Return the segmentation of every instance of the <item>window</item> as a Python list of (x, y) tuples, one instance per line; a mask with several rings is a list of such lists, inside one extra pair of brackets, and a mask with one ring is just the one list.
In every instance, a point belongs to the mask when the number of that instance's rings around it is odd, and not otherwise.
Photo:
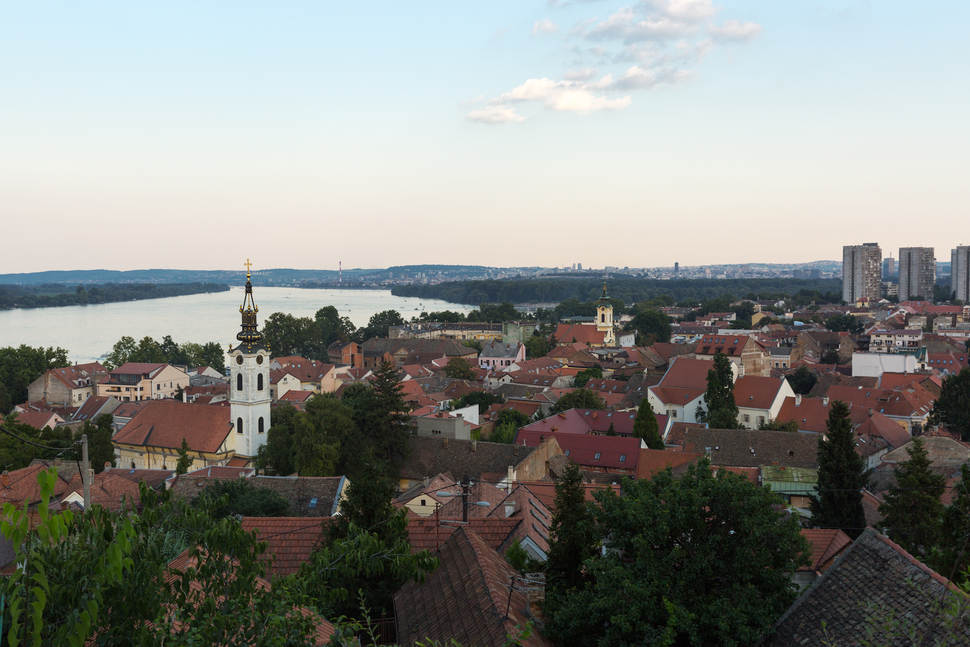
[(420, 501), (420, 505), (422, 506), (426, 506), (426, 499), (421, 499)]
[(677, 418), (677, 412), (676, 410), (672, 410), (671, 412), (670, 410), (669, 416), (672, 418)]
[(237, 418), (237, 423), (236, 427), (237, 434), (243, 434), (243, 421), (241, 417)]
[(136, 467), (135, 463), (133, 460), (131, 463), (131, 469), (135, 469)]
[(263, 386), (264, 380), (263, 374), (259, 373), (257, 377), (257, 390), (261, 391), (263, 390)]
[(744, 422), (750, 422), (750, 415), (748, 414), (744, 414)]
[(619, 462), (625, 462), (626, 458), (626, 456), (625, 454), (621, 454), (619, 460)]
[(237, 373), (237, 390), (241, 391), (243, 388), (243, 377), (241, 373)]
[(605, 323), (605, 313), (601, 313), (601, 323)]
[(570, 450), (568, 449), (567, 449), (564, 454), (567, 458), (570, 454)]
[(265, 430), (264, 429), (264, 419), (263, 417), (259, 417), (258, 422), (258, 433), (262, 434)]
[(764, 425), (765, 421), (765, 417), (763, 416), (759, 416), (758, 419), (759, 426), (760, 426)]
[(600, 460), (601, 456), (601, 454), (600, 452), (596, 452), (594, 456), (594, 460)]
[(161, 387), (161, 384), (157, 384), (156, 387), (156, 391), (160, 391)]

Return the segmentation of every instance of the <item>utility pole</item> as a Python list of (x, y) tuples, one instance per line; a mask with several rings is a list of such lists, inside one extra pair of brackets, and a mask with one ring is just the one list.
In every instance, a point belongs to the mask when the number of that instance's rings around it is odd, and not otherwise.
[(468, 523), (468, 500), (470, 480), (467, 474), (461, 482), (462, 489), (463, 517), (463, 523)]
[(86, 434), (83, 434), (81, 438), (82, 450), (82, 468), (83, 502), (84, 510), (87, 511), (90, 506), (90, 478), (89, 474), (90, 470), (89, 466), (88, 441)]

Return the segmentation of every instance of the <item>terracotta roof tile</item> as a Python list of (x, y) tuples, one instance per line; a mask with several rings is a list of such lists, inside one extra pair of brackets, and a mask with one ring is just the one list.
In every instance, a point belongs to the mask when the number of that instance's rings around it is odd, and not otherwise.
[(112, 439), (115, 443), (139, 446), (150, 446), (177, 449), (181, 447), (182, 438), (186, 440), (192, 450), (213, 453), (219, 452), (231, 430), (229, 408), (190, 405), (172, 400), (153, 400), (148, 403), (143, 410), (122, 428)]
[(274, 577), (297, 573), (303, 563), (308, 561), (313, 550), (320, 545), (323, 539), (323, 526), (330, 518), (304, 517), (244, 517), (241, 523), (243, 530), (256, 532), (259, 540), (267, 542), (267, 549), (264, 555), (267, 559), (267, 573)]

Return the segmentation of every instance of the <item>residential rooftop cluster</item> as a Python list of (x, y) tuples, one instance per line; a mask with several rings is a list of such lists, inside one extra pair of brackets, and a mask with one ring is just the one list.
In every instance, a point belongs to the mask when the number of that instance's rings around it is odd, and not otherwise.
[[(856, 644), (865, 637), (865, 608), (878, 604), (906, 615), (922, 631), (935, 632), (932, 600), (965, 594), (895, 540), (880, 511), (916, 441), (925, 449), (930, 470), (948, 483), (943, 503), (951, 502), (963, 467), (970, 463), (970, 436), (933, 418), (934, 407), (951, 378), (968, 367), (970, 305), (884, 299), (871, 275), (882, 265), (877, 246), (845, 247), (846, 304), (798, 306), (784, 299), (739, 300), (723, 313), (673, 306), (658, 308), (670, 327), (669, 339), (643, 333), (632, 314), (615, 312), (605, 290), (594, 315), (549, 323), (533, 321), (426, 323), (390, 327), (386, 337), (331, 343), (325, 357), (274, 356), (259, 331), (252, 285), (248, 280), (237, 343), (229, 350), (228, 376), (207, 366), (183, 367), (160, 363), (126, 363), (110, 369), (97, 362), (47, 370), (29, 385), (27, 401), (16, 406), (12, 420), (40, 429), (71, 429), (111, 415), (114, 457), (91, 478), (89, 502), (119, 512), (140, 510), (145, 492), (170, 492), (175, 499), (190, 500), (220, 481), (242, 481), (277, 492), (289, 505), (286, 516), (241, 518), (240, 524), (266, 540), (267, 585), (300, 571), (325, 541), (328, 524), (339, 518), (354, 480), (346, 474), (319, 476), (279, 472), (262, 461), (279, 411), (310, 411), (315, 398), (356, 394), (392, 366), (410, 431), (393, 477), (397, 488), (388, 504), (405, 512), (412, 551), (426, 550), (440, 561), (425, 581), (407, 581), (393, 595), (393, 612), (385, 623), (399, 645), (428, 639), (496, 647), (528, 623), (533, 629), (523, 645), (553, 645), (544, 630), (543, 575), (517, 570), (508, 554), (524, 550), (528, 563), (542, 567), (555, 544), (556, 487), (572, 463), (580, 468), (585, 498), (596, 507), (606, 491), (623, 498), (626, 483), (651, 480), (668, 472), (675, 478), (705, 464), (781, 496), (780, 509), (798, 522), (811, 550), (809, 563), (789, 574), (801, 595), (773, 624), (762, 644)], [(872, 475), (862, 494), (866, 528), (813, 528), (812, 507), (819, 481), (820, 453), (836, 403), (846, 404), (856, 452)], [(78, 464), (61, 458), (3, 473), (2, 501), (26, 505), (36, 526), (41, 495), (36, 478), (43, 466), (57, 465), (53, 509), (86, 512)], [(734, 404), (732, 429), (710, 426), (712, 381), (723, 364)], [(909, 247), (905, 256), (916, 292), (926, 291), (928, 255)], [(1, 540), (0, 555), (15, 569), (17, 545)], [(333, 634), (332, 618), (320, 618), (320, 645)], [(648, 415), (657, 443), (639, 430)], [(184, 553), (171, 566), (187, 570)], [(750, 324), (739, 330), (739, 311)], [(965, 634), (953, 644), (970, 644)]]

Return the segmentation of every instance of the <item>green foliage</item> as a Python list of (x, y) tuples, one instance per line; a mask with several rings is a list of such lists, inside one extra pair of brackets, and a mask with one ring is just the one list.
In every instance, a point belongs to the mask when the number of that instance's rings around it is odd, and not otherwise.
[(665, 445), (660, 435), (659, 425), (652, 407), (649, 403), (646, 398), (643, 398), (638, 407), (633, 429), (633, 436), (643, 439), (650, 449), (661, 450), (665, 449)]
[(410, 406), (405, 402), (401, 393), (402, 388), (397, 379), (397, 371), (393, 363), (383, 362), (374, 372), (374, 378), (369, 385), (347, 390), (342, 398), (352, 406), (354, 420), (357, 426), (364, 449), (358, 454), (376, 457), (389, 465), (393, 468), (406, 457), (407, 442), (412, 430), (412, 424), (409, 416)]
[(505, 422), (499, 421), (488, 438), (489, 442), (509, 444), (513, 443), (518, 429), (515, 424), (507, 421)]
[(193, 462), (191, 457), (188, 455), (189, 447), (186, 439), (183, 437), (179, 452), (179, 456), (176, 467), (176, 475), (181, 475), (187, 473)]
[(315, 321), (309, 317), (296, 317), (287, 313), (277, 312), (272, 314), (267, 318), (262, 327), (263, 340), (269, 347), (273, 356), (280, 357), (297, 355), (308, 359), (321, 359), (327, 357), (327, 350), (322, 343), (320, 330)]
[(713, 359), (713, 367), (709, 370), (707, 380), (707, 388), (705, 394), (706, 412), (702, 412), (701, 422), (706, 422), (710, 428), (721, 429), (740, 429), (745, 428), (738, 421), (739, 410), (735, 401), (733, 391), (734, 386), (732, 369), (730, 361), (724, 353), (716, 353)]
[(529, 556), (527, 552), (521, 545), (519, 538), (515, 538), (512, 543), (506, 551), (505, 559), (514, 569), (520, 573), (525, 573), (529, 560)]
[(913, 555), (927, 556), (938, 541), (944, 509), (941, 498), (945, 490), (946, 479), (941, 475), (933, 472), (921, 437), (915, 437), (906, 450), (910, 458), (894, 470), (896, 484), (892, 486), (879, 510), (883, 517), (881, 526), (893, 540)]
[(666, 343), (670, 341), (672, 330), (669, 317), (655, 309), (643, 309), (637, 313), (625, 329), (637, 332), (637, 343), (641, 345), (650, 345), (656, 342)]
[[(53, 459), (65, 449), (71, 448), (75, 441), (69, 427), (44, 428), (42, 431), (28, 425), (15, 422), (14, 414), (10, 414), (2, 421), (2, 426), (11, 433), (0, 433), (0, 463), (6, 469), (12, 471), (28, 466), (34, 459)], [(35, 444), (56, 448), (52, 450), (44, 449), (36, 446)], [(68, 456), (75, 457), (74, 453), (69, 453)], [(76, 455), (80, 458), (80, 448)], [(29, 442), (21, 442), (21, 438)]]
[(569, 591), (583, 586), (588, 580), (584, 567), (585, 561), (594, 555), (598, 544), (591, 507), (586, 501), (582, 470), (576, 463), (570, 460), (560, 480), (556, 483), (553, 516), (550, 527), (548, 559), (545, 566), (546, 580), (547, 609), (554, 611), (563, 603), (562, 597)]
[(352, 340), (356, 333), (356, 327), (347, 316), (340, 316), (338, 310), (331, 305), (319, 309), (315, 314), (315, 320), (321, 345), (325, 353), (320, 357), (326, 359), (326, 349), (335, 342), (346, 342)]
[(69, 366), (68, 351), (60, 347), (36, 348), (25, 345), (17, 347), (8, 347), (0, 348), (0, 416), (10, 412), (14, 406), (27, 400), (29, 384), (41, 376), (49, 369)]
[(113, 418), (110, 414), (102, 414), (94, 422), (87, 420), (75, 435), (75, 441), (79, 442), (82, 435), (87, 435), (89, 448), (89, 460), (94, 473), (101, 473), (105, 468), (106, 462), (115, 468), (116, 464), (114, 447), (111, 441), (113, 430), (112, 426)]
[(306, 412), (297, 412), (293, 419), (292, 452), (292, 462), (297, 472), (302, 476), (331, 476), (337, 473), (342, 455), (340, 451), (344, 442), (351, 446), (353, 440), (358, 434), (353, 419), (353, 412), (350, 407), (331, 394), (314, 395), (306, 402)]
[(944, 425), (947, 429), (959, 433), (964, 441), (970, 441), (970, 368), (964, 368), (957, 374), (948, 376), (944, 380), (940, 395), (935, 402), (929, 418), (929, 425)]
[(387, 310), (373, 315), (366, 326), (356, 331), (355, 341), (362, 342), (372, 338), (387, 338), (390, 326), (400, 326), (406, 324), (399, 312), (392, 310)]
[(223, 284), (194, 282), (186, 284), (181, 283), (163, 284), (139, 283), (129, 283), (120, 285), (109, 283), (75, 287), (57, 284), (27, 285), (0, 285), (0, 309), (54, 307), (121, 302), (196, 294), (224, 292), (230, 289), (228, 285)]
[(225, 373), (225, 354), (223, 349), (216, 341), (203, 344), (188, 342), (181, 344), (175, 343), (170, 336), (165, 336), (161, 343), (148, 336), (137, 342), (131, 336), (123, 336), (112, 348), (103, 361), (104, 366), (113, 369), (127, 362), (165, 363), (190, 367), (209, 366), (223, 374)]
[(606, 408), (605, 401), (595, 392), (584, 388), (580, 388), (562, 396), (551, 408), (550, 414), (556, 414), (574, 408), (598, 410), (602, 410)]
[(545, 336), (538, 334), (534, 334), (525, 341), (526, 353), (527, 359), (534, 359), (546, 356), (553, 347)]
[(968, 540), (970, 536), (970, 464), (963, 464), (961, 468), (961, 479), (955, 485), (953, 491), (954, 496), (952, 502), (944, 511), (937, 544), (931, 556), (931, 563), (936, 571), (970, 590), (970, 544)]
[(566, 592), (554, 604), (547, 634), (559, 643), (580, 647), (616, 645), (748, 645), (756, 643), (797, 597), (790, 575), (807, 561), (808, 544), (800, 535), (797, 520), (776, 510), (783, 501), (768, 488), (759, 487), (740, 476), (722, 471), (714, 474), (707, 459), (702, 460), (677, 479), (669, 468), (649, 481), (624, 479), (622, 498), (608, 488), (595, 493), (600, 506), (593, 509), (596, 536), (610, 547), (605, 554), (596, 553), (585, 560), (583, 573), (589, 580)]
[(510, 424), (517, 430), (533, 421), (525, 414), (513, 408), (509, 408), (499, 411), (497, 418), (498, 424)]
[(799, 432), (799, 426), (797, 421), (793, 420), (782, 422), (775, 419), (771, 419), (766, 422), (760, 423), (758, 429), (761, 430), (776, 431), (795, 432)]
[(516, 310), (513, 304), (508, 301), (504, 301), (498, 304), (490, 303), (481, 303), (478, 310), (469, 312), (466, 316), (466, 320), (472, 322), (481, 322), (498, 323), (517, 320), (524, 318), (522, 314)]
[(484, 349), (484, 345), (479, 341), (474, 339), (462, 340), (462, 345), (466, 347), (471, 348), (475, 350), (480, 354)]
[[(730, 311), (730, 303), (736, 300), (731, 294), (757, 293), (760, 298), (773, 298), (790, 300), (797, 305), (816, 303), (841, 303), (841, 281), (837, 279), (681, 279), (669, 280), (615, 277), (610, 279), (609, 291), (612, 296), (626, 303), (637, 303), (668, 295), (676, 302), (690, 301), (694, 303), (721, 298), (726, 302), (721, 307), (710, 311)], [(552, 279), (459, 281), (427, 285), (400, 285), (393, 288), (392, 293), (397, 296), (441, 299), (453, 303), (496, 303), (507, 301), (512, 303), (585, 301), (593, 304), (602, 294), (602, 280), (598, 277)], [(582, 312), (560, 312), (557, 306), (557, 316), (582, 315)]]
[(786, 379), (796, 394), (807, 395), (815, 385), (818, 379), (816, 375), (805, 366), (803, 364), (793, 373), (787, 375)]
[(452, 408), (454, 410), (461, 409), (473, 405), (478, 405), (479, 414), (485, 413), (492, 404), (504, 404), (505, 398), (500, 395), (484, 391), (476, 391), (467, 394), (453, 401)]
[(597, 366), (584, 369), (576, 375), (573, 382), (573, 386), (579, 388), (583, 387), (592, 379), (602, 379), (603, 375), (602, 368)]
[(857, 538), (866, 526), (864, 511), (862, 503), (862, 489), (867, 487), (870, 473), (866, 468), (865, 462), (856, 449), (848, 407), (843, 401), (832, 401), (826, 425), (827, 429), (826, 438), (818, 441), (818, 496), (811, 499), (812, 526), (827, 528), (840, 528), (851, 537)]
[(289, 403), (284, 402), (271, 410), (271, 426), (267, 433), (266, 443), (258, 451), (256, 463), (260, 470), (271, 468), (278, 475), (288, 476), (296, 472), (294, 436), (295, 419), (300, 412)]
[(860, 334), (864, 331), (864, 326), (859, 317), (846, 314), (840, 314), (838, 315), (833, 315), (826, 319), (824, 323), (825, 327), (834, 332), (849, 332), (853, 334)]
[(463, 358), (459, 357), (452, 357), (443, 369), (444, 374), (448, 377), (454, 379), (471, 380), (475, 380), (475, 374), (469, 362)]
[(249, 479), (220, 479), (210, 482), (191, 502), (191, 506), (206, 510), (215, 520), (238, 515), (249, 517), (274, 517), (287, 516), (289, 512), (289, 502), (275, 490), (257, 487)]

